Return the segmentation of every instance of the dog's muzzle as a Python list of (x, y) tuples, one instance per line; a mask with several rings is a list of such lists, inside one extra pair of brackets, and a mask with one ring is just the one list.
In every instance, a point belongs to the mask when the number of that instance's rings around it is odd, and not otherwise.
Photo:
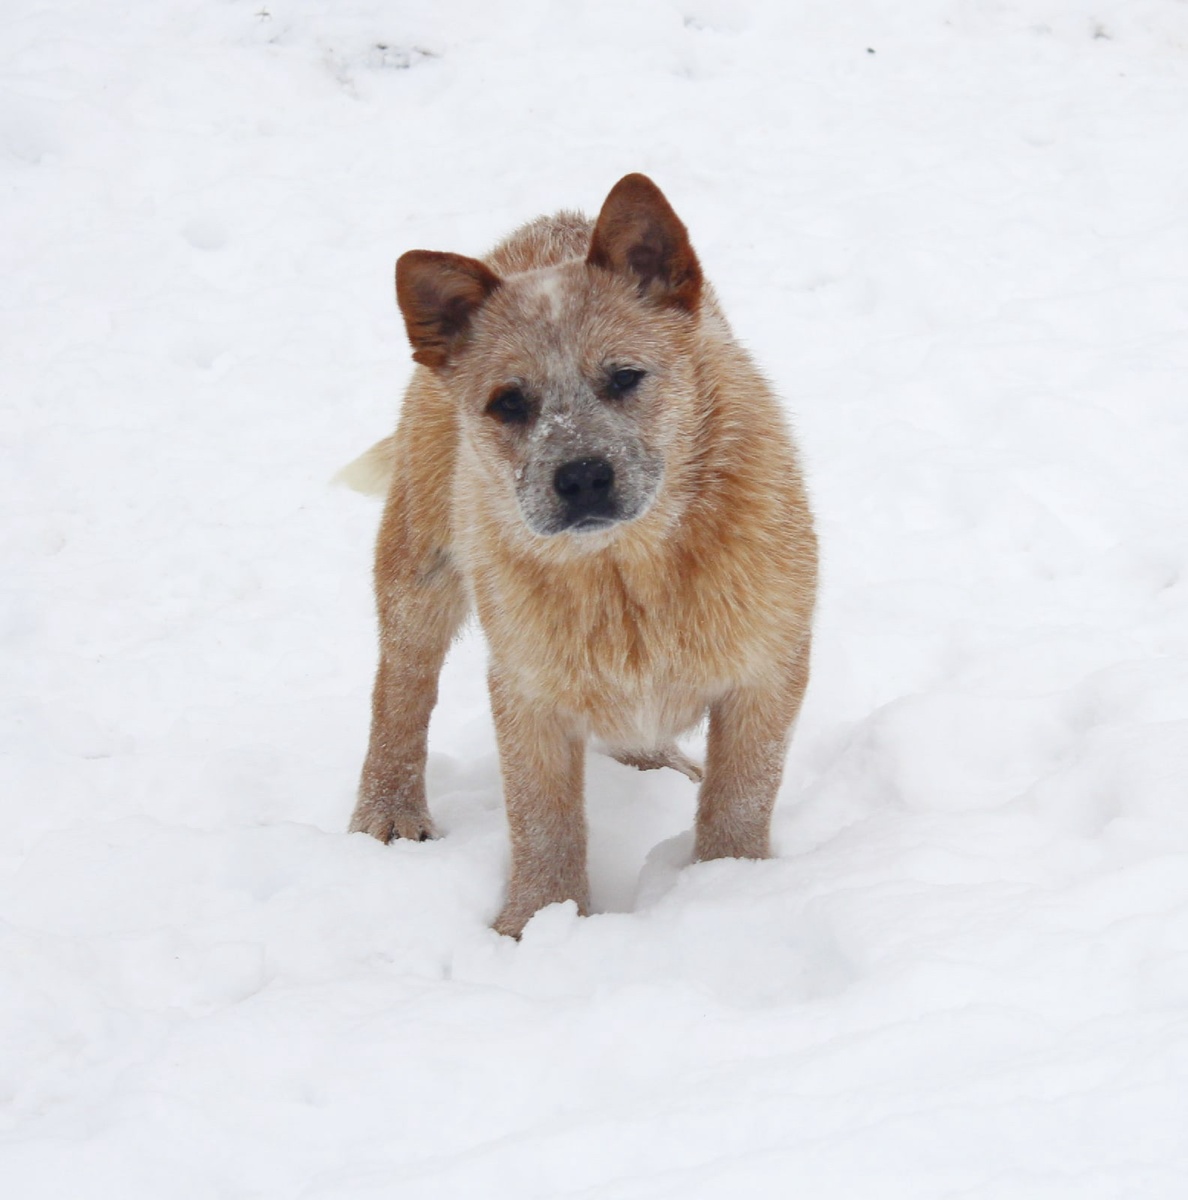
[(558, 531), (567, 530), (576, 532), (593, 531), (614, 523), (620, 516), (618, 500), (614, 487), (615, 473), (611, 464), (603, 458), (584, 458), (565, 463), (556, 469), (553, 481), (554, 490), (563, 503), (562, 521)]

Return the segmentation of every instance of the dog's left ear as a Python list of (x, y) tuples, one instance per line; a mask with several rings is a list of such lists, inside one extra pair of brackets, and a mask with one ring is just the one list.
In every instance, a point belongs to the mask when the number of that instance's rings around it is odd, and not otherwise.
[(587, 259), (588, 264), (637, 279), (640, 294), (652, 297), (662, 304), (693, 312), (699, 304), (702, 284), (701, 270), (686, 229), (658, 187), (646, 176), (637, 173), (625, 176), (612, 189), (603, 205), (595, 226)]
[(501, 283), (500, 279), (480, 261), (456, 254), (415, 250), (402, 254), (396, 264), (396, 287), (398, 304), (405, 321), (414, 361), (433, 368), (445, 367), (466, 341), (474, 315)]

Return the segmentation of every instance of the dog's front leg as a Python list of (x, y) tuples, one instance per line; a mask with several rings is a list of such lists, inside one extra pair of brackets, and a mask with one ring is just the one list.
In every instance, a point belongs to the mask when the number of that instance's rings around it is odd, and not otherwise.
[(502, 772), (511, 846), (511, 870), (507, 900), (493, 927), (500, 933), (518, 938), (528, 920), (538, 909), (555, 902), (574, 900), (582, 914), (588, 913), (589, 901), (585, 815), (583, 805), (584, 742), (555, 710), (518, 696), (493, 665), (489, 682)]
[(373, 691), (370, 741), (350, 830), (366, 832), (385, 842), (398, 838), (424, 840), (437, 836), (427, 806), (424, 780), (429, 719), (437, 697), (438, 679), (449, 644), (466, 614), (467, 600), (462, 581), (446, 550), (428, 548), (425, 539), (412, 537), (407, 498), (398, 487), (388, 504), (379, 536), (375, 575), (380, 631), (380, 658)]
[(800, 707), (808, 678), (810, 648), (807, 639), (798, 655), (772, 686), (734, 688), (712, 705), (710, 715), (706, 775), (699, 794), (695, 842), (695, 861), (729, 857), (760, 859), (769, 857), (771, 817), (782, 775), (789, 735)]

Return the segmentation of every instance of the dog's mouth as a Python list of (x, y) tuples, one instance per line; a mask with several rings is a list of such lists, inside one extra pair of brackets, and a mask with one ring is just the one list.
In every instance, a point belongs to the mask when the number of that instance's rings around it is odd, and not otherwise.
[(571, 534), (583, 541), (596, 535), (610, 532), (630, 523), (636, 514), (623, 512), (616, 509), (592, 513), (571, 513), (554, 511), (541, 521), (527, 520), (528, 527), (539, 536), (550, 539), (566, 534)]
[(596, 532), (609, 529), (620, 523), (620, 518), (602, 515), (587, 515), (576, 519), (562, 526), (557, 532), (567, 532), (581, 534)]

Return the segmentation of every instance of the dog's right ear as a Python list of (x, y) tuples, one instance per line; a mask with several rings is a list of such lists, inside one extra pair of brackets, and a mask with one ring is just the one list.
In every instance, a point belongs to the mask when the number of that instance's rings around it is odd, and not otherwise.
[(396, 264), (396, 287), (398, 304), (404, 318), (415, 361), (433, 368), (445, 367), (465, 340), (475, 313), (501, 284), (501, 280), (480, 261), (456, 254), (416, 250), (401, 255)]

